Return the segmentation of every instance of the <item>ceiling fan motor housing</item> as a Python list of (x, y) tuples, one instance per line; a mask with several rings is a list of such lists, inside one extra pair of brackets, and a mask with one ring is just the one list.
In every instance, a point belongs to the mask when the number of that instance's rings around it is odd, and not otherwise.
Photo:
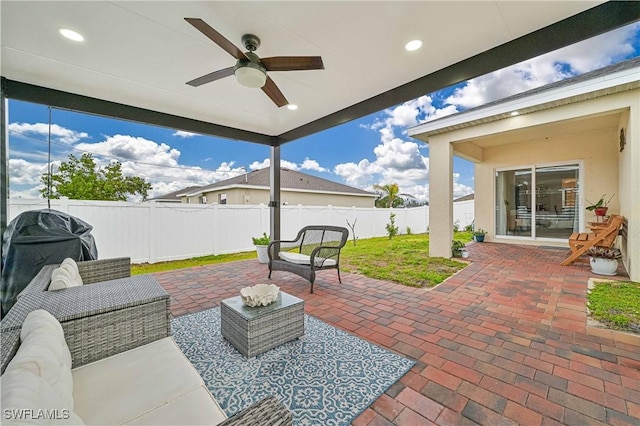
[(253, 52), (259, 48), (261, 42), (259, 37), (255, 35), (251, 34), (246, 34), (242, 36), (242, 43), (249, 52)]

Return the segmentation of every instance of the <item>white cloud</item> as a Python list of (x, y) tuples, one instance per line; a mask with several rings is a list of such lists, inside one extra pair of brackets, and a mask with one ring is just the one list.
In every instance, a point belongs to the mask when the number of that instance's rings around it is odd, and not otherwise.
[(99, 155), (114, 157), (122, 161), (137, 161), (159, 165), (168, 166), (177, 166), (180, 155), (180, 151), (169, 146), (163, 143), (157, 143), (144, 138), (118, 134), (113, 136), (108, 136), (105, 141), (96, 143), (81, 143), (76, 146), (77, 149), (93, 153)]
[(307, 156), (300, 166), (301, 170), (311, 170), (319, 172), (330, 172), (330, 170), (320, 166), (318, 162), (318, 161), (310, 159)]
[(32, 163), (22, 159), (9, 159), (8, 165), (10, 180), (10, 186), (15, 185), (24, 185), (28, 184), (32, 185), (39, 184), (42, 175), (47, 172), (48, 168), (46, 163)]
[(41, 184), (37, 186), (29, 188), (25, 190), (15, 190), (10, 188), (9, 193), (9, 198), (16, 199), (14, 198), (27, 199), (37, 199), (42, 198), (40, 191)]
[(199, 134), (185, 131), (184, 131), (179, 130), (175, 132), (174, 131), (173, 136), (175, 136), (183, 138), (190, 138), (195, 136), (199, 136)]
[[(270, 166), (270, 158), (265, 158), (262, 162), (256, 161), (252, 162), (249, 166), (249, 170), (257, 170), (265, 168)], [(299, 171), (300, 167), (295, 163), (285, 160), (281, 159), (280, 164), (282, 168), (291, 169), (289, 170)]]
[(445, 102), (463, 109), (471, 108), (573, 76), (604, 67), (620, 60), (634, 52), (632, 41), (640, 29), (640, 23), (622, 28), (540, 56), (506, 68), (468, 81), (465, 86), (456, 90)]
[[(49, 133), (49, 125), (46, 123), (19, 123), (15, 122), (9, 124), (8, 128), (10, 132), (20, 135), (25, 136), (35, 135), (48, 137)], [(79, 132), (62, 127), (56, 124), (51, 124), (51, 133), (52, 139), (67, 144), (73, 144), (82, 139), (89, 137), (87, 133), (83, 132)]]
[(382, 173), (384, 169), (378, 165), (370, 162), (366, 158), (357, 163), (351, 162), (339, 164), (335, 166), (334, 171), (335, 174), (341, 177), (350, 185), (362, 188), (370, 187), (373, 182), (373, 177), (378, 174)]

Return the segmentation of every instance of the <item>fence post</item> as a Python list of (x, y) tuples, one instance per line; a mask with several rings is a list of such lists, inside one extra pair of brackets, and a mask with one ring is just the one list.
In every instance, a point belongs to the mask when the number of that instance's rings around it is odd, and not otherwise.
[(61, 196), (63, 197), (60, 197), (60, 203), (59, 207), (60, 211), (61, 211), (67, 214), (71, 214), (69, 212), (69, 198), (65, 196)]
[(149, 218), (148, 222), (149, 242), (149, 250), (148, 254), (149, 258), (149, 263), (155, 263), (157, 260), (157, 247), (158, 237), (156, 232), (159, 228), (157, 225), (158, 218), (156, 208), (156, 201), (150, 201), (148, 205), (149, 207)]
[(218, 231), (220, 227), (215, 225), (219, 222), (217, 220), (218, 214), (218, 210), (219, 204), (213, 204), (212, 206), (211, 213), (212, 217), (209, 223), (213, 226), (212, 239), (214, 240), (211, 242), (212, 246), (212, 251), (213, 255), (217, 255), (218, 253), (217, 240), (218, 242)]

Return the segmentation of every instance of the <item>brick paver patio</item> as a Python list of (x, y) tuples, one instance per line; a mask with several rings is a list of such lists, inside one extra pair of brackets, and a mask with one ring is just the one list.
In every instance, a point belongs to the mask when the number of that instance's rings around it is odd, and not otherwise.
[[(284, 291), (304, 299), (307, 313), (368, 340), (416, 360), (417, 365), (356, 419), (353, 425), (465, 425), (469, 424), (502, 425), (508, 424), (541, 425), (563, 424), (574, 425), (620, 424), (640, 425), (640, 337), (587, 326), (586, 297), (589, 268), (584, 265), (564, 267), (559, 265), (567, 250), (485, 243), (469, 247), (471, 265), (433, 290), (417, 289), (346, 273), (340, 285), (335, 271), (320, 271), (313, 294), (309, 294), (309, 284), (297, 276), (282, 272), (274, 272), (272, 281)], [(217, 306), (220, 300), (237, 295), (240, 288), (267, 281), (267, 268), (253, 260), (155, 274), (158, 280), (171, 295), (172, 313), (176, 316)]]

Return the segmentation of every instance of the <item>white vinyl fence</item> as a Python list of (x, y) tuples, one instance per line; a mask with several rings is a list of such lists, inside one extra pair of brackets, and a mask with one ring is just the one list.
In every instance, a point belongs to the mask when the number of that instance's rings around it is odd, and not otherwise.
[[(253, 249), (251, 237), (269, 233), (270, 211), (266, 205), (201, 205), (148, 202), (137, 203), (127, 202), (89, 201), (61, 199), (51, 201), (51, 208), (70, 214), (93, 226), (93, 233), (100, 258), (127, 256), (135, 263), (167, 261), (206, 255), (249, 251)], [(385, 225), (389, 222), (390, 212), (396, 213), (395, 221), (401, 234), (405, 234), (408, 226), (413, 234), (428, 232), (428, 207), (390, 209), (320, 206), (286, 206), (281, 209), (281, 238), (293, 239), (299, 229), (306, 225), (315, 224), (342, 226), (347, 227), (347, 220), (352, 223), (357, 220), (355, 231), (357, 238), (367, 238), (386, 235)], [(10, 199), (9, 217), (10, 221), (24, 211), (48, 208), (46, 200)], [(464, 214), (458, 221), (463, 228)]]

